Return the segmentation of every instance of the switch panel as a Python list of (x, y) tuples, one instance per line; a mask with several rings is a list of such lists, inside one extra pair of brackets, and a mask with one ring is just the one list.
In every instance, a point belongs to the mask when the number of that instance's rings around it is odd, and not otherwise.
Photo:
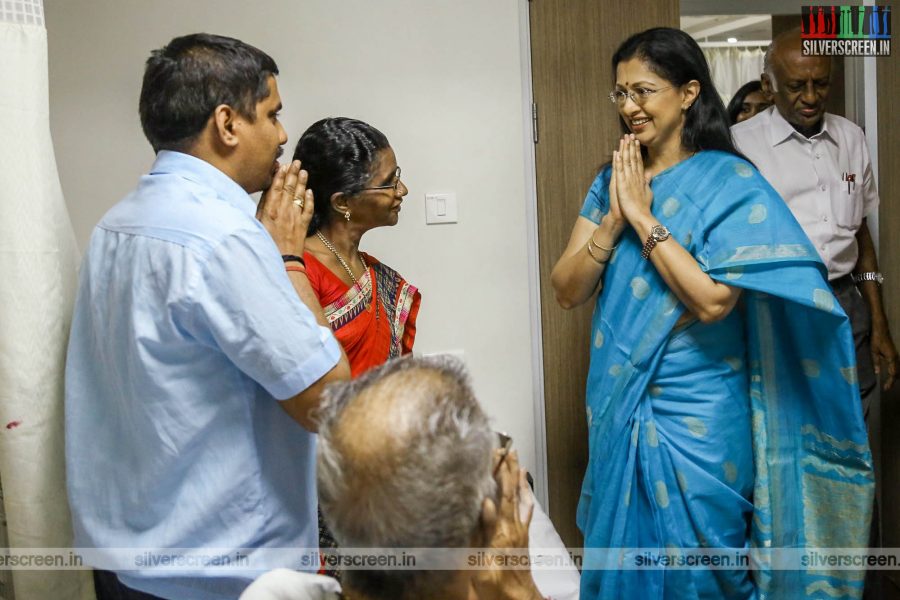
[(458, 209), (456, 193), (450, 192), (448, 193), (429, 193), (425, 195), (426, 211), (426, 224), (453, 223), (458, 222)]

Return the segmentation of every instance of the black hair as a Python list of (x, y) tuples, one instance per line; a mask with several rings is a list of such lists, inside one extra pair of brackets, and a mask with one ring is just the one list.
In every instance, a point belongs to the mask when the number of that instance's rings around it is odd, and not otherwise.
[(293, 160), (300, 160), (308, 174), (307, 189), (313, 190), (315, 201), (315, 211), (307, 235), (311, 235), (338, 215), (333, 209), (330, 200), (333, 194), (340, 192), (351, 196), (362, 190), (372, 177), (372, 171), (379, 151), (389, 148), (390, 144), (384, 134), (367, 123), (347, 117), (330, 117), (316, 122), (303, 133), (298, 142), (293, 156)]
[(242, 116), (251, 121), (255, 119), (256, 104), (269, 95), (268, 78), (279, 73), (274, 60), (262, 51), (237, 39), (205, 33), (198, 33), (175, 38), (164, 47), (152, 52), (146, 63), (139, 104), (141, 122), (144, 133), (156, 153), (162, 150), (185, 150), (201, 132), (217, 106), (224, 104), (232, 107)]
[[(679, 29), (661, 27), (649, 29), (631, 36), (619, 46), (612, 59), (613, 77), (619, 63), (636, 57), (646, 63), (649, 69), (673, 85), (682, 86), (695, 79), (700, 85), (700, 93), (686, 113), (682, 133), (682, 146), (689, 151), (718, 150), (733, 154), (741, 158), (745, 158), (736, 148), (731, 138), (727, 114), (722, 101), (712, 81), (707, 61), (695, 40)], [(620, 123), (624, 132), (628, 132), (627, 126), (620, 116)]]
[(762, 91), (761, 81), (757, 80), (752, 80), (739, 88), (727, 106), (726, 110), (728, 115), (729, 121), (732, 125), (736, 124), (738, 115), (742, 112), (744, 102), (746, 97), (753, 93)]

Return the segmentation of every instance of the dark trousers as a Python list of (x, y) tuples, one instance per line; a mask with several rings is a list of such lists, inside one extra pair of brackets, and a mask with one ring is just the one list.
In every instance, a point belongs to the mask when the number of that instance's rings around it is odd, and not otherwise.
[(94, 570), (94, 581), (97, 600), (164, 600), (159, 597), (129, 588), (120, 582), (116, 574), (110, 571)]
[(871, 317), (868, 306), (849, 276), (846, 276), (829, 282), (835, 295), (844, 311), (848, 315), (851, 325), (856, 353), (858, 379), (864, 414), (868, 423), (870, 410), (872, 406), (873, 397), (877, 394), (878, 385), (870, 350), (871, 328)]
[[(869, 546), (875, 548), (881, 547), (880, 521), (881, 494), (880, 437), (880, 392), (870, 349), (871, 327), (871, 317), (868, 306), (850, 277), (845, 277), (829, 282), (836, 297), (850, 320), (856, 353), (858, 379), (864, 415), (869, 436), (876, 486), (875, 501), (869, 542)], [(881, 579), (876, 571), (868, 571), (864, 586), (864, 598), (873, 600), (881, 597)]]

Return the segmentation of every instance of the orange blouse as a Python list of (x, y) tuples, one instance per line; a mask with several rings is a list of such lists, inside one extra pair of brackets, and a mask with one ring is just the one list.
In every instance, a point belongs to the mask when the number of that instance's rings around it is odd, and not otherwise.
[(353, 286), (348, 286), (310, 253), (306, 251), (304, 258), (308, 278), (335, 336), (343, 347), (350, 363), (352, 378), (391, 359), (412, 352), (416, 331), (415, 323), (422, 295), (395, 271), (368, 254), (362, 253), (369, 268)]

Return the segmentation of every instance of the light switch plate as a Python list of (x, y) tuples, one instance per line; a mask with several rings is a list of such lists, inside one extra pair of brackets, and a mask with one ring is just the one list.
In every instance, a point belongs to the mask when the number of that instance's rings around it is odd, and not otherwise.
[(458, 207), (456, 194), (452, 192), (446, 193), (429, 193), (425, 195), (426, 215), (426, 224), (454, 223), (458, 222)]

